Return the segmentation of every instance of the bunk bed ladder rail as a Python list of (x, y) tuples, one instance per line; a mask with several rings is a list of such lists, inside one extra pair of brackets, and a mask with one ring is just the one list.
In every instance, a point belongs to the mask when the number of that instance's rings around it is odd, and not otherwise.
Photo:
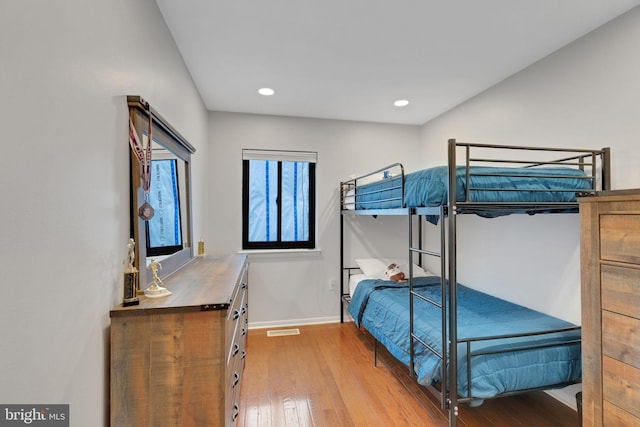
[[(441, 349), (435, 349), (417, 335), (414, 328), (414, 299), (417, 298), (438, 308), (441, 310), (441, 321), (443, 326), (446, 321), (446, 312), (444, 309), (444, 303), (446, 296), (446, 280), (443, 274), (440, 275), (440, 287), (441, 291), (440, 302), (435, 301), (419, 293), (414, 290), (413, 259), (414, 254), (419, 254), (420, 258), (419, 266), (422, 265), (422, 257), (426, 255), (440, 258), (441, 268), (443, 272), (446, 266), (445, 245), (445, 228), (441, 221), (440, 231), (441, 233), (440, 241), (441, 243), (440, 252), (431, 251), (423, 249), (422, 234), (422, 216), (418, 214), (418, 219), (419, 229), (418, 234), (419, 242), (417, 248), (413, 243), (414, 236), (413, 229), (413, 216), (417, 214), (417, 209), (411, 208), (408, 215), (409, 225), (409, 319), (409, 330), (410, 334), (409, 347), (409, 375), (416, 378), (415, 367), (415, 348), (416, 344), (420, 344), (441, 360), (441, 377), (446, 378), (445, 374), (447, 355), (447, 346), (443, 345)], [(446, 409), (446, 387), (441, 387), (440, 394), (440, 400), (442, 409)], [(440, 206), (440, 217), (445, 218), (447, 210), (446, 206)], [(446, 332), (443, 327), (441, 341), (445, 344), (446, 336)]]
[[(442, 329), (448, 333), (447, 339), (442, 339), (443, 351), (448, 347), (448, 364), (448, 369), (443, 368), (442, 385), (443, 390), (449, 390), (445, 408), (448, 409), (449, 427), (457, 427), (458, 406), (457, 397), (457, 340), (457, 273), (456, 269), (457, 257), (456, 218), (457, 214), (456, 197), (457, 192), (456, 185), (457, 173), (449, 173), (449, 191), (447, 208), (448, 258), (447, 270), (443, 270), (442, 277), (447, 273), (448, 279), (448, 285), (446, 289), (445, 310), (449, 315), (442, 324)], [(456, 140), (449, 140), (448, 149), (448, 165), (449, 171), (456, 171)]]

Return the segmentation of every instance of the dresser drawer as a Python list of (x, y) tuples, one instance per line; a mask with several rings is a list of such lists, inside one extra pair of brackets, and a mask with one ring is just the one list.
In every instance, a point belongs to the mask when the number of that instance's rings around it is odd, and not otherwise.
[(601, 259), (622, 262), (640, 264), (640, 214), (604, 214), (600, 216), (600, 255)]
[(234, 339), (228, 353), (226, 361), (228, 366), (232, 366), (236, 363), (234, 361), (238, 359), (243, 359), (246, 355), (246, 340), (244, 336), (239, 332)]
[[(230, 410), (234, 405), (238, 407), (239, 399), (239, 393), (241, 385), (242, 377), (243, 373), (241, 369), (233, 369), (230, 373), (227, 383), (225, 386), (225, 394), (229, 408)], [(229, 414), (229, 411), (226, 413)]]
[(601, 288), (602, 307), (603, 309), (640, 319), (640, 269), (627, 268), (623, 267), (607, 265), (603, 265), (601, 269)]
[(237, 325), (241, 323), (246, 314), (247, 307), (246, 306), (246, 290), (241, 287), (237, 287), (238, 292), (233, 296), (232, 303), (228, 311), (225, 329), (226, 349), (228, 352), (232, 345)]
[(226, 415), (227, 418), (226, 425), (233, 425), (239, 415), (240, 393), (243, 375), (244, 359), (244, 350), (242, 350), (236, 357), (232, 358), (230, 364), (227, 365), (227, 373), (228, 371), (227, 381), (225, 387), (225, 396), (227, 408)]
[[(247, 306), (245, 301), (246, 293), (242, 293), (239, 306), (233, 311), (231, 318), (227, 320), (226, 331), (228, 339), (227, 356), (227, 363), (229, 363), (232, 353), (237, 352), (240, 345), (240, 337), (243, 333), (246, 335)], [(244, 342), (242, 342), (242, 346), (244, 347)]]
[(637, 368), (640, 368), (640, 333), (640, 320), (604, 310), (602, 311), (602, 352), (604, 356), (608, 356)]
[(246, 266), (234, 287), (231, 297), (230, 305), (228, 312), (228, 318), (230, 319), (234, 316), (234, 311), (240, 308), (248, 287), (248, 271)]
[(640, 418), (640, 405), (637, 404), (640, 402), (640, 370), (617, 360), (604, 356), (603, 359), (603, 398), (635, 416)]
[(244, 358), (246, 355), (246, 338), (248, 330), (247, 326), (246, 305), (245, 310), (238, 320), (232, 341), (227, 358), (227, 363), (229, 364), (233, 363), (232, 360), (239, 358), (245, 359)]
[(636, 417), (629, 413), (621, 409), (608, 401), (603, 401), (603, 426), (608, 427), (635, 427), (640, 426), (640, 418)]

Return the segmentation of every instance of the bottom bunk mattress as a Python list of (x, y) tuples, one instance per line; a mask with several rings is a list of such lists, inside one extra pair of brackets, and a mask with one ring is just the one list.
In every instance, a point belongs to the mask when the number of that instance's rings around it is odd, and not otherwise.
[[(495, 397), (505, 393), (538, 388), (551, 388), (581, 381), (581, 362), (580, 329), (538, 335), (529, 335), (507, 338), (472, 341), (468, 348), (466, 343), (458, 344), (457, 381), (458, 395), (462, 398), (483, 399)], [(386, 347), (393, 356), (406, 365), (410, 363), (409, 316), (409, 292), (408, 283), (400, 283), (384, 280), (368, 279), (360, 281), (352, 296), (348, 310), (358, 326), (362, 325), (372, 336)], [(463, 286), (457, 285), (458, 340), (482, 337), (527, 334), (573, 327), (570, 323)], [(414, 333), (431, 347), (440, 351), (442, 347), (441, 313), (440, 309), (418, 298), (414, 298)], [(414, 368), (418, 383), (427, 386), (441, 382), (441, 359), (417, 342), (415, 346)], [(436, 302), (441, 302), (440, 278), (431, 276), (414, 278), (414, 291)], [(470, 353), (471, 367), (470, 376), (471, 390), (469, 394), (467, 364), (467, 347)]]

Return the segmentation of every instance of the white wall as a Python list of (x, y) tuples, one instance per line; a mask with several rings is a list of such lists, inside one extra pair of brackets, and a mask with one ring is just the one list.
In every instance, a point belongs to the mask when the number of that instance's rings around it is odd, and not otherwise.
[[(337, 320), (339, 315), (338, 293), (329, 290), (329, 279), (339, 280), (339, 208), (338, 183), (352, 175), (359, 175), (397, 161), (405, 163), (408, 168), (417, 168), (417, 160), (413, 154), (419, 146), (419, 127), (411, 126), (228, 113), (212, 112), (209, 116), (210, 145), (209, 162), (212, 183), (208, 209), (210, 221), (205, 238), (207, 251), (212, 254), (241, 251), (242, 241), (241, 197), (242, 187), (241, 148), (318, 151), (317, 178), (317, 245), (321, 251), (286, 254), (250, 254), (250, 323), (252, 327), (320, 322)], [(386, 245), (391, 253), (406, 252), (405, 226), (399, 226), (400, 232), (395, 238), (378, 229), (378, 242), (373, 246), (379, 248)], [(353, 257), (367, 255), (364, 249), (354, 242)]]
[(204, 161), (206, 157), (206, 110), (153, 0), (114, 0), (106, 1), (66, 0), (54, 1), (35, 0), (26, 2), (6, 1), (0, 2), (0, 122), (2, 153), (0, 157), (0, 194), (3, 201), (0, 213), (0, 338), (0, 403), (70, 404), (71, 426), (105, 426), (108, 407), (108, 338), (109, 310), (121, 301), (123, 264), (129, 232), (129, 188), (127, 94), (142, 95), (198, 149), (194, 160), (195, 230), (202, 234), (204, 199)]
[[(443, 163), (446, 158), (446, 141), (450, 138), (473, 142), (594, 148), (610, 146), (612, 154), (612, 187), (616, 189), (640, 187), (640, 54), (640, 6), (560, 50), (476, 97), (424, 125), (421, 134), (423, 153), (438, 156)], [(579, 222), (578, 215), (539, 215), (534, 217), (516, 216), (488, 220), (470, 216), (459, 219), (460, 281), (579, 324), (580, 320)], [(565, 401), (571, 402), (573, 397), (565, 395)]]

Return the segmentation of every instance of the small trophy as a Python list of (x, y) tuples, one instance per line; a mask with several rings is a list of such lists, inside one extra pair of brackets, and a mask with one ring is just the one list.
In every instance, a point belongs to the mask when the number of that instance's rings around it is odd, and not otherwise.
[(138, 270), (134, 267), (135, 253), (135, 243), (133, 238), (130, 238), (128, 244), (128, 252), (127, 265), (124, 271), (124, 283), (123, 306), (139, 305), (139, 299), (137, 295), (137, 290)]
[(145, 297), (155, 298), (167, 296), (173, 293), (161, 286), (164, 285), (158, 275), (158, 271), (162, 268), (161, 264), (152, 257), (149, 267), (151, 269), (153, 278), (153, 283), (144, 291)]

